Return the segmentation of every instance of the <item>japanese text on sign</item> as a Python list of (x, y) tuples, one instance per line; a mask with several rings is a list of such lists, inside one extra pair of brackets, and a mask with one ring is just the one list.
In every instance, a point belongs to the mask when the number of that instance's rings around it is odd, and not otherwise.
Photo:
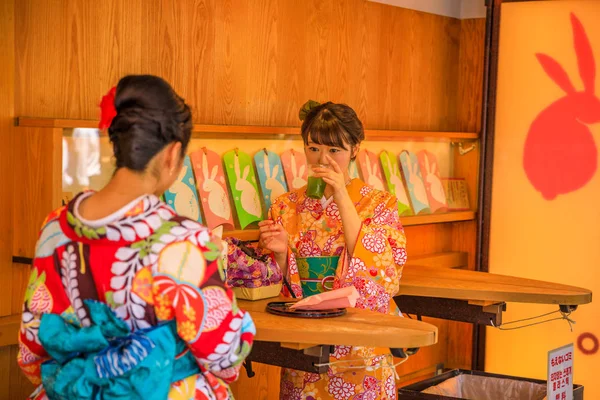
[(572, 400), (573, 396), (573, 343), (554, 350), (548, 352), (548, 369), (547, 392), (547, 400)]

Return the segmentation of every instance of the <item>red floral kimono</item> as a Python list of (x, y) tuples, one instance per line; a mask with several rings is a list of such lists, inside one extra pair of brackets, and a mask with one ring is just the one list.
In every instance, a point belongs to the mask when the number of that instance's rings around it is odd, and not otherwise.
[[(168, 399), (226, 399), (230, 397), (227, 383), (237, 379), (240, 366), (250, 351), (255, 331), (250, 315), (238, 308), (232, 291), (224, 284), (219, 249), (207, 229), (196, 222), (180, 216), (153, 195), (143, 196), (103, 220), (87, 221), (80, 217), (77, 210), (81, 201), (92, 193), (86, 192), (79, 195), (66, 207), (62, 207), (48, 216), (39, 235), (30, 281), (26, 293), (19, 342), (18, 363), (31, 381), (39, 385), (41, 381), (41, 364), (50, 358), (40, 342), (39, 331), (42, 315), (48, 313), (57, 314), (75, 327), (90, 327), (90, 317), (86, 302), (91, 300), (107, 304), (132, 332), (148, 329), (165, 321), (175, 321), (177, 334), (186, 344), (184, 352), (190, 352), (200, 368), (199, 372), (171, 385)], [(33, 396), (46, 398), (41, 385)]]

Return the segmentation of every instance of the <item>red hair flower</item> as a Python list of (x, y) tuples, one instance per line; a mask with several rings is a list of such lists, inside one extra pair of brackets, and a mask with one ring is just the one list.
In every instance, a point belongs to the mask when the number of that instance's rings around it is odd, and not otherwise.
[(116, 87), (112, 87), (107, 94), (103, 96), (100, 105), (101, 110), (100, 115), (99, 129), (102, 130), (108, 129), (117, 113), (116, 111), (115, 104)]

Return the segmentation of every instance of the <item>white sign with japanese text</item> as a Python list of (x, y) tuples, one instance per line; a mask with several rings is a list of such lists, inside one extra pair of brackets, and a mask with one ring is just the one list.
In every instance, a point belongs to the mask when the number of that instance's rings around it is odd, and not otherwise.
[(573, 400), (573, 360), (574, 348), (572, 342), (571, 344), (552, 350), (548, 354), (548, 368), (547, 391), (547, 400)]

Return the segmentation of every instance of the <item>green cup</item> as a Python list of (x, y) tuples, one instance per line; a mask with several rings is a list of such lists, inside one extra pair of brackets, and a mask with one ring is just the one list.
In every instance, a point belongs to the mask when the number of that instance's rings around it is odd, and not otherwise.
[(325, 256), (321, 257), (296, 258), (300, 279), (304, 298), (305, 297), (328, 291), (333, 289), (333, 284), (338, 263), (340, 256)]
[(306, 193), (307, 197), (315, 199), (320, 199), (323, 197), (326, 185), (326, 184), (322, 178), (319, 178), (310, 176), (308, 177)]
[[(309, 166), (308, 173), (307, 186), (306, 193), (307, 197), (315, 199), (320, 199), (323, 197), (326, 185), (325, 181), (321, 178), (314, 176), (313, 166)], [(316, 167), (320, 167), (322, 168), (327, 166), (321, 165), (315, 165)]]

